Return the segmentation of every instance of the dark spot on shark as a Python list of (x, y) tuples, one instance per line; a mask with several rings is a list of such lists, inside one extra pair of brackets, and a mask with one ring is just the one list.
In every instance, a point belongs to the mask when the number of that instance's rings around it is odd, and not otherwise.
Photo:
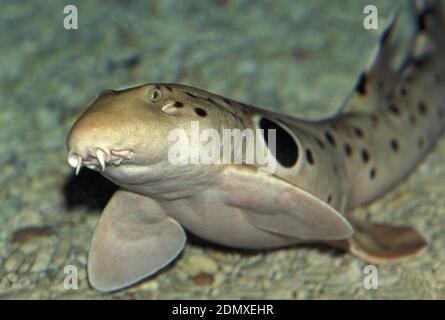
[(366, 149), (362, 149), (361, 152), (361, 157), (363, 162), (366, 163), (369, 161), (370, 157), (369, 153)]
[(171, 92), (172, 91), (173, 91), (172, 87), (171, 87), (167, 85), (168, 86), (165, 86), (166, 89)]
[(309, 164), (312, 165), (314, 164), (314, 159), (312, 153), (310, 149), (306, 149), (306, 157)]
[(426, 23), (425, 18), (426, 18), (424, 14), (420, 14), (418, 17), (417, 22), (417, 27), (419, 31), (423, 31), (426, 30)]
[(427, 25), (427, 20), (429, 15), (434, 14), (434, 9), (430, 7), (428, 8), (427, 6), (417, 17), (417, 27), (419, 31), (426, 31), (428, 26)]
[(421, 102), (419, 102), (417, 106), (417, 107), (419, 114), (422, 114), (423, 115), (427, 113), (427, 105), (426, 107), (425, 103)]
[(186, 92), (184, 93), (190, 97), (195, 98), (199, 98), (197, 96), (189, 92)]
[(358, 138), (362, 138), (363, 136), (363, 132), (360, 128), (356, 127), (353, 128), (354, 133)]
[(390, 144), (391, 148), (394, 152), (397, 152), (399, 148), (399, 145), (397, 140), (393, 138), (393, 139), (390, 140)]
[(215, 103), (215, 101), (210, 97), (205, 98), (210, 102), (213, 103)]
[(369, 175), (372, 180), (376, 177), (376, 170), (374, 167), (370, 170)]
[(328, 132), (325, 132), (325, 137), (328, 142), (334, 147), (336, 146), (336, 143), (333, 136)]
[(259, 126), (262, 130), (263, 137), (268, 147), (270, 148), (269, 143), (268, 130), (275, 130), (276, 139), (275, 144), (276, 150), (271, 150), (279, 164), (285, 167), (289, 168), (294, 166), (298, 160), (299, 152), (297, 144), (293, 138), (282, 126), (277, 123), (266, 118), (262, 118), (259, 122)]
[(393, 114), (399, 114), (400, 112), (399, 108), (393, 103), (390, 103), (388, 107), (388, 110)]
[(329, 205), (332, 201), (332, 194), (329, 194), (327, 198), (327, 202)]
[(367, 78), (365, 73), (363, 72), (362, 72), (356, 84), (355, 91), (361, 95), (365, 95), (366, 93), (366, 86)]
[(176, 102), (172, 105), (177, 108), (181, 108), (185, 105), (183, 103), (179, 101), (174, 101)]
[(207, 116), (207, 112), (203, 109), (198, 107), (194, 109), (196, 114), (201, 117), (203, 117)]
[(344, 151), (347, 156), (350, 157), (352, 153), (352, 149), (350, 145), (347, 142), (344, 146)]

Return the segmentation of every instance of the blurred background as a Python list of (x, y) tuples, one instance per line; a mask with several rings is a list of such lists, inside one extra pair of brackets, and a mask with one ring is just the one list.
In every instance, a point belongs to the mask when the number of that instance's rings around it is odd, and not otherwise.
[[(429, 246), (421, 255), (404, 263), (379, 267), (379, 289), (367, 290), (363, 287), (365, 262), (351, 255), (318, 246), (305, 246), (267, 252), (247, 252), (224, 249), (192, 238), (177, 261), (158, 275), (126, 290), (108, 294), (100, 294), (89, 287), (86, 276), (87, 254), (92, 232), (102, 208), (115, 189), (114, 185), (85, 168), (77, 178), (66, 162), (65, 138), (70, 127), (86, 106), (104, 89), (119, 89), (149, 82), (176, 82), (197, 87), (250, 104), (302, 118), (313, 119), (334, 115), (355, 84), (358, 74), (368, 61), (379, 36), (395, 9), (402, 1), (310, 0), (306, 1), (262, 0), (153, 1), (30, 1), (0, 0), (0, 299), (45, 299), (170, 299), (188, 298), (233, 299), (246, 298), (299, 299), (332, 298), (336, 299), (445, 298), (445, 199), (444, 178), (445, 140), (441, 140), (436, 148), (406, 181), (383, 198), (357, 212), (364, 219), (414, 225), (429, 242)], [(369, 4), (377, 5), (379, 15), (379, 30), (363, 29), (363, 8)], [(78, 30), (65, 30), (63, 9), (70, 3), (78, 8)], [(68, 290), (63, 287), (66, 265), (74, 265), (78, 271), (78, 289)]]

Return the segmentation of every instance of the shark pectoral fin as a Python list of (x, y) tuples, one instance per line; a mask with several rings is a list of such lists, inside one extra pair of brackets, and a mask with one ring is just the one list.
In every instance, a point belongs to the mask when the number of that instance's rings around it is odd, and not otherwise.
[(329, 205), (307, 192), (273, 175), (264, 173), (252, 166), (244, 165), (231, 165), (226, 167), (223, 177), (223, 189), (225, 193), (225, 200), (227, 204), (241, 209), (246, 215), (251, 224), (260, 229), (290, 237), (294, 237), (304, 240), (323, 240), (346, 239), (352, 235), (352, 228), (345, 218)]
[(131, 192), (120, 189), (113, 196), (105, 208), (95, 229), (90, 248), (88, 263), (88, 274), (91, 285), (96, 289), (103, 292), (113, 291), (133, 284), (148, 276), (152, 275), (172, 261), (183, 249), (186, 238), (183, 228), (173, 219), (167, 216), (154, 200)]
[(406, 226), (397, 226), (380, 223), (360, 222), (353, 221), (354, 231), (354, 236), (347, 240), (328, 242), (329, 244), (343, 249), (349, 251), (355, 255), (360, 257), (369, 262), (378, 264), (382, 264), (395, 262), (416, 254), (427, 245), (425, 241), (413, 227)]

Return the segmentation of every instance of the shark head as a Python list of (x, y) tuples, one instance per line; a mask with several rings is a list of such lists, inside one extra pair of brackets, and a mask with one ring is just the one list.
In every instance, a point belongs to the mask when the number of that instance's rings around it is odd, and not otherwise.
[[(217, 168), (187, 161), (172, 161), (172, 151), (191, 152), (199, 147), (190, 142), (194, 133), (199, 135), (205, 129), (223, 128), (233, 120), (226, 111), (206, 101), (201, 101), (187, 95), (183, 88), (170, 85), (147, 84), (142, 86), (120, 91), (109, 90), (102, 92), (73, 125), (67, 137), (68, 162), (78, 173), (82, 166), (101, 172), (104, 176), (119, 185), (124, 186), (167, 181), (172, 177), (175, 182), (180, 178), (184, 181), (199, 183), (192, 178), (199, 177), (203, 179)], [(200, 127), (193, 133), (196, 123)]]

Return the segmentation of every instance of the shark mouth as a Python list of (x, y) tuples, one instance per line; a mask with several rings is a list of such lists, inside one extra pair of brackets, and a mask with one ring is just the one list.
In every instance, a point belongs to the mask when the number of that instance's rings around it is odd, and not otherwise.
[(89, 154), (83, 158), (78, 154), (69, 151), (68, 162), (71, 167), (75, 168), (76, 172), (76, 175), (78, 175), (82, 167), (85, 166), (90, 169), (96, 170), (100, 168), (103, 171), (105, 171), (106, 166), (113, 165), (118, 166), (125, 160), (131, 160), (134, 153), (129, 150), (114, 150), (106, 151), (102, 149), (96, 148), (95, 153)]

